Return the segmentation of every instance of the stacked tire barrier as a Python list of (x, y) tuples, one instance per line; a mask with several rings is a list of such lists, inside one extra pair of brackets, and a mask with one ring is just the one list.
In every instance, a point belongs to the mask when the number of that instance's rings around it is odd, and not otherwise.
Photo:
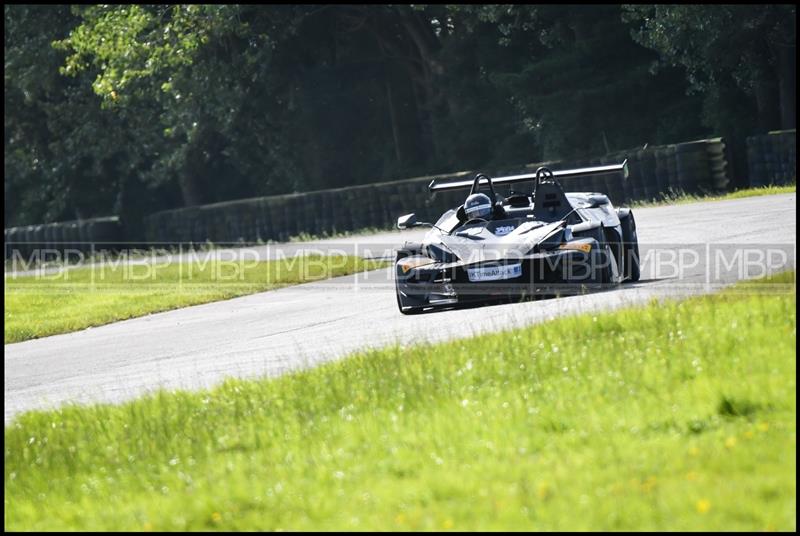
[[(145, 235), (150, 243), (203, 243), (209, 241), (217, 243), (253, 243), (270, 241), (285, 241), (292, 237), (304, 234), (320, 235), (366, 228), (388, 227), (403, 213), (416, 212), (421, 219), (437, 219), (444, 211), (461, 202), (461, 192), (447, 192), (430, 196), (427, 187), (434, 176), (391, 182), (303, 193), (240, 200), (159, 212), (145, 218)], [(465, 172), (446, 176), (452, 178), (471, 175)]]
[(749, 184), (753, 186), (780, 185), (789, 184), (796, 181), (796, 129), (781, 131), (776, 131), (763, 135), (748, 137), (746, 141), (748, 166)]
[(707, 140), (706, 149), (708, 159), (709, 175), (712, 190), (718, 191), (722, 191), (726, 190), (731, 182), (731, 173), (729, 167), (730, 158), (728, 146), (725, 142), (724, 138), (716, 138)]
[[(419, 219), (433, 222), (445, 211), (463, 202), (465, 191), (441, 192), (431, 196), (426, 187), (433, 178), (448, 180), (475, 176), (473, 171), (452, 174), (420, 177), (398, 181), (295, 194), (255, 198), (159, 212), (145, 218), (145, 235), (149, 242), (162, 244), (215, 242), (244, 244), (271, 241), (283, 241), (302, 234), (322, 235), (368, 228), (386, 228), (392, 226), (400, 214), (415, 212)], [(501, 170), (494, 175), (532, 172), (542, 164), (557, 169), (605, 165), (628, 159), (630, 173), (627, 180), (618, 175), (593, 176), (570, 179), (567, 188), (573, 191), (605, 192), (616, 204), (637, 200), (657, 199), (665, 193), (701, 193), (723, 189), (728, 183), (725, 143), (721, 137), (670, 145), (646, 147), (611, 153), (600, 158), (531, 164)], [(498, 188), (498, 193), (507, 193), (508, 188)]]
[[(710, 189), (711, 184), (710, 177), (710, 166), (707, 153), (705, 140), (677, 144), (675, 148), (675, 160), (677, 172), (676, 178), (677, 182), (676, 187), (686, 193), (697, 193), (701, 191)], [(667, 155), (663, 155), (664, 160), (670, 157)]]
[(65, 251), (87, 253), (104, 249), (111, 250), (121, 248), (124, 231), (118, 216), (107, 217), (34, 225), (4, 229), (4, 243), (5, 259), (9, 259), (15, 254), (26, 260), (44, 250), (52, 254), (64, 254)]
[(619, 184), (620, 178), (615, 176), (606, 176), (605, 192), (612, 198), (626, 202), (659, 199), (664, 195), (681, 193), (694, 194), (722, 191), (727, 188), (730, 181), (726, 142), (722, 137), (660, 146), (647, 146), (613, 153), (605, 156), (603, 161), (609, 163), (627, 159), (630, 172), (628, 179)]

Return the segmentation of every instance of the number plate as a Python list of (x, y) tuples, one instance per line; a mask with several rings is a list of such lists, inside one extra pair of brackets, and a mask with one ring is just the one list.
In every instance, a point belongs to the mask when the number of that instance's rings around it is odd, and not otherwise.
[(476, 268), (467, 268), (469, 280), (473, 282), (491, 281), (516, 278), (522, 275), (522, 268), (521, 263), (516, 264)]

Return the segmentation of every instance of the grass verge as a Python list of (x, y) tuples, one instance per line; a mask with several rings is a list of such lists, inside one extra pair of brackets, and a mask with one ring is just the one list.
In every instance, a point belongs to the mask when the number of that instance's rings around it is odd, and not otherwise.
[(631, 202), (628, 206), (635, 208), (644, 208), (658, 206), (699, 202), (738, 199), (748, 197), (783, 194), (796, 192), (796, 184), (782, 186), (768, 186), (748, 188), (736, 190), (728, 193), (716, 195), (712, 194), (706, 195), (698, 195), (672, 191), (661, 194), (661, 197), (656, 199)]
[(353, 256), (318, 256), (314, 255), (259, 262), (240, 260), (232, 261), (216, 260), (155, 264), (105, 264), (65, 270), (53, 275), (5, 277), (4, 340), (5, 344), (82, 329), (167, 310), (226, 299), (301, 283), (320, 280), (387, 266), (384, 262), (369, 261)]
[(556, 530), (794, 530), (796, 526), (796, 285), (793, 272), (717, 294), (610, 313), (563, 318), (537, 326), (434, 345), (389, 347), (274, 380), (230, 381), (208, 392), (161, 392), (130, 403), (24, 413), (5, 429), (5, 529), (10, 530), (367, 530), (371, 529)]

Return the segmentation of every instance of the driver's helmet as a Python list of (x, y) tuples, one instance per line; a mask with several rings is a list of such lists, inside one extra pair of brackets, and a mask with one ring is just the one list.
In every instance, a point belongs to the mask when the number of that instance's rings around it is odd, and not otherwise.
[(488, 219), (494, 210), (490, 198), (486, 194), (480, 193), (476, 193), (468, 196), (464, 204), (464, 209), (467, 219), (470, 220), (477, 218)]

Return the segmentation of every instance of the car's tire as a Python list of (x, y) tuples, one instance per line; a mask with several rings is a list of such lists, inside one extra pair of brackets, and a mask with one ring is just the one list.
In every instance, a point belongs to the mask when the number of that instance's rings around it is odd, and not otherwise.
[(634, 282), (639, 281), (640, 277), (640, 260), (638, 242), (638, 238), (634, 216), (631, 210), (626, 217), (620, 219), (623, 239), (624, 269), (624, 277), (627, 281)]
[[(399, 311), (405, 315), (412, 315), (421, 313), (424, 311), (424, 307), (414, 306), (406, 304), (400, 291), (396, 271), (395, 274), (395, 278), (396, 298)], [(395, 271), (397, 262), (406, 257), (418, 253), (412, 248), (405, 248), (397, 251), (395, 262)]]
[(424, 312), (424, 307), (403, 305), (405, 304), (396, 279), (396, 295), (398, 308), (401, 313), (405, 315), (410, 315), (419, 314)]
[(611, 263), (616, 262), (613, 251), (608, 243), (604, 239), (598, 252), (597, 263), (599, 275), (598, 280), (602, 288), (606, 288), (612, 284), (613, 280), (613, 272), (611, 267)]
[(613, 283), (613, 272), (611, 267), (611, 263), (616, 261), (612, 250), (606, 239), (603, 226), (602, 225), (581, 234), (582, 237), (594, 238), (598, 242), (598, 247), (591, 250), (591, 264), (590, 287), (604, 289)]

